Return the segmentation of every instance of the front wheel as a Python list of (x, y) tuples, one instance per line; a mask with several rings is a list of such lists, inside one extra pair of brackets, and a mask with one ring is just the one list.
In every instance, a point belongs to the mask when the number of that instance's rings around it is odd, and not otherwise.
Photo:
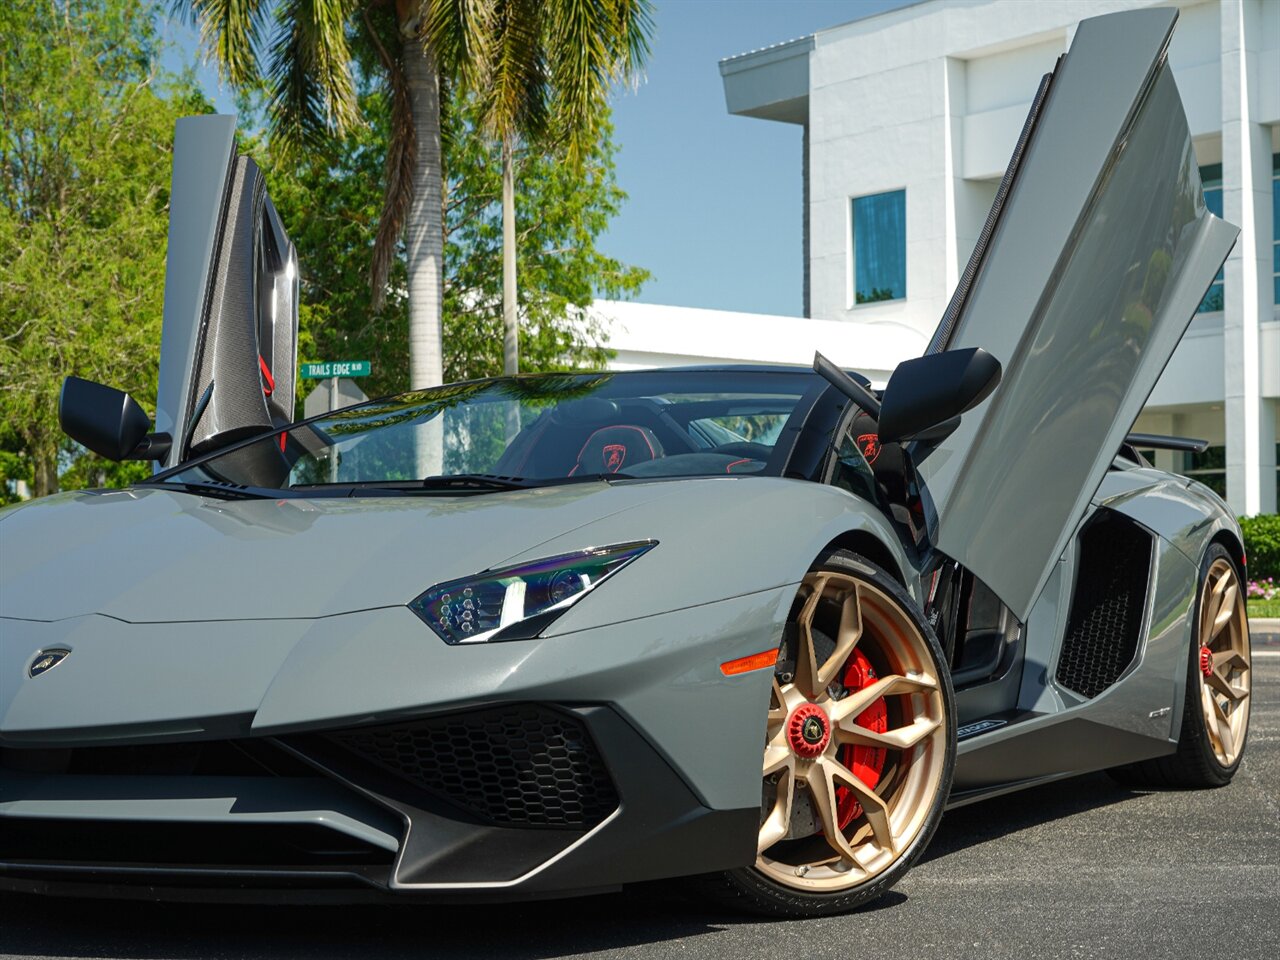
[(717, 888), (739, 907), (776, 916), (815, 916), (850, 910), (878, 898), (903, 876), (924, 849), (938, 825), (950, 788), (955, 756), (955, 724), (952, 689), (939, 642), (913, 601), (895, 581), (862, 557), (841, 551), (824, 558), (804, 579), (793, 606), (777, 664), (768, 711), (762, 770), (762, 805), (756, 863), (719, 877)]

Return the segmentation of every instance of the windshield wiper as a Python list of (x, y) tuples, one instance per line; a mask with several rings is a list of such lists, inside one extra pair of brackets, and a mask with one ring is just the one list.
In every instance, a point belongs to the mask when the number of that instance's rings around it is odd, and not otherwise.
[(306, 491), (340, 493), (345, 491), (348, 496), (391, 494), (410, 494), (420, 492), (447, 492), (472, 493), (524, 489), (537, 484), (518, 477), (508, 477), (486, 474), (458, 474), (426, 477), (420, 480), (388, 480), (342, 481), (330, 483), (295, 483), (288, 489)]
[(405, 485), (405, 489), (420, 489), (429, 491), (440, 490), (452, 491), (457, 490), (461, 491), (504, 490), (523, 489), (532, 485), (520, 477), (508, 477), (489, 474), (456, 474), (427, 477), (415, 484), (411, 483)]
[(432, 476), (419, 480), (381, 480), (304, 484), (293, 484), (289, 489), (297, 491), (318, 492), (349, 496), (410, 495), (417, 493), (446, 493), (473, 494), (545, 487), (579, 483), (634, 479), (629, 474), (581, 474), (570, 477), (528, 478), (476, 473)]

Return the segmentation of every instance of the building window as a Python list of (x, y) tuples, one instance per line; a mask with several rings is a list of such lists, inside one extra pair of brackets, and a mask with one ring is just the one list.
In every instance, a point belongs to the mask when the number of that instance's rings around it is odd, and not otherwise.
[(1273, 182), (1272, 186), (1273, 202), (1273, 284), (1274, 296), (1272, 301), (1276, 304), (1280, 304), (1280, 153), (1273, 155)]
[(1200, 453), (1182, 452), (1180, 465), (1176, 467), (1176, 472), (1192, 478), (1214, 490), (1219, 496), (1226, 497), (1226, 479), (1225, 446), (1210, 446)]
[(906, 296), (906, 256), (905, 189), (853, 199), (852, 206), (853, 289), (855, 304), (901, 299)]
[[(1199, 167), (1205, 203), (1209, 211), (1220, 218), (1223, 216), (1222, 164), (1212, 164)], [(1198, 308), (1199, 313), (1220, 311), (1224, 310), (1224, 274), (1221, 268)]]

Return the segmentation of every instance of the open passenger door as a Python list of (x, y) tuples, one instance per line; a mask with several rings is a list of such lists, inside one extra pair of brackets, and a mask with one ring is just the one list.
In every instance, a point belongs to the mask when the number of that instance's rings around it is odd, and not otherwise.
[(175, 136), (156, 429), (171, 434), (174, 443), (162, 467), (293, 421), (298, 323), (298, 273), (296, 252), (266, 191), (263, 175), (254, 161), (235, 152), (235, 117), (202, 116), (179, 119)]
[(1083, 20), (1067, 53), (1043, 83), (981, 237), (930, 347), (930, 352), (982, 346), (1004, 364), (1003, 383), (920, 465), (938, 512), (936, 547), (973, 571), (1020, 619), (1024, 620), (1239, 232), (1207, 212), (1185, 114), (1165, 55), (1178, 12), (1160, 7)]

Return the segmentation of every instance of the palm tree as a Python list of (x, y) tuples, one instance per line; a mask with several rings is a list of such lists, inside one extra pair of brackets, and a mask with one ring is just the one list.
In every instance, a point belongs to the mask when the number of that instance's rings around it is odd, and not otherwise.
[(500, 145), (502, 170), (504, 373), (519, 372), (519, 342), (515, 207), (516, 148), (521, 141), (535, 149), (563, 149), (569, 162), (579, 163), (583, 146), (597, 136), (599, 119), (605, 115), (606, 97), (614, 83), (631, 81), (644, 66), (652, 30), (651, 0), (598, 0), (590, 4), (577, 0), (434, 0), (428, 13), (425, 32), (445, 69), (479, 99), (481, 128)]
[[(285, 150), (309, 147), (330, 136), (340, 136), (360, 121), (353, 74), (354, 45), (370, 51), (390, 94), (392, 135), (385, 166), (384, 202), (371, 260), (370, 277), (376, 307), (381, 304), (398, 241), (403, 236), (407, 255), (410, 364), (410, 390), (442, 383), (441, 312), (443, 297), (443, 188), (440, 104), (441, 78), (434, 46), (426, 41), (423, 27), (429, 0), (189, 0), (171, 0), (175, 8), (190, 15), (200, 26), (202, 42), (217, 60), (222, 76), (238, 89), (265, 89), (272, 144)], [(265, 73), (259, 51), (266, 52)]]
[[(352, 69), (356, 45), (371, 51), (388, 89), (392, 132), (385, 168), (384, 203), (373, 251), (370, 276), (375, 306), (380, 305), (398, 240), (403, 236), (407, 259), (411, 390), (442, 383), (443, 191), (441, 136), (441, 80), (456, 78), (480, 97), (484, 129), (501, 144), (503, 172), (504, 294), (504, 370), (518, 371), (518, 330), (514, 185), (516, 144), (541, 143), (550, 131), (571, 162), (578, 162), (582, 145), (594, 138), (610, 86), (635, 76), (647, 56), (652, 23), (651, 0), (368, 0), (174, 0), (173, 5), (193, 16), (224, 77), (238, 89), (259, 89), (265, 82), (272, 141), (282, 149), (302, 148), (342, 134), (360, 121)], [(265, 74), (258, 51), (269, 54)]]

